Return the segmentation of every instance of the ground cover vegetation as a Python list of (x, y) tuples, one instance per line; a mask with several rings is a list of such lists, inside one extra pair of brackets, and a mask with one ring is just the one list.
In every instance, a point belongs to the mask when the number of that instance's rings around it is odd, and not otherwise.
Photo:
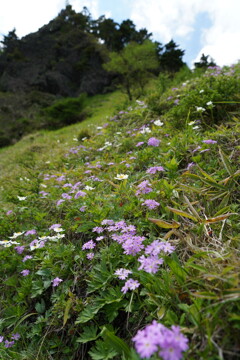
[(81, 123), (51, 132), (42, 132), (27, 136), (14, 146), (1, 150), (0, 166), (1, 170), (0, 249), (1, 269), (0, 280), (0, 359), (34, 360), (61, 359), (125, 360), (154, 359), (204, 359), (209, 360), (236, 359), (240, 356), (239, 339), (240, 328), (239, 261), (239, 115), (239, 84), (240, 64), (230, 67), (212, 67), (198, 77), (185, 69), (178, 73), (174, 79), (161, 75), (156, 88), (152, 87), (143, 99), (127, 102), (120, 93), (100, 95), (95, 99), (96, 113)]

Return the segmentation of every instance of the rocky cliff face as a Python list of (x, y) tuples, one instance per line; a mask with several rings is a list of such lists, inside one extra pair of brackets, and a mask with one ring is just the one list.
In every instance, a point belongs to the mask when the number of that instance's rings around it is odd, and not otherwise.
[(7, 92), (28, 92), (34, 90), (62, 96), (76, 96), (80, 93), (85, 92), (91, 95), (98, 93), (104, 92), (111, 82), (111, 78), (102, 67), (106, 54), (104, 46), (100, 44), (94, 36), (79, 28), (76, 24), (67, 22), (65, 19), (60, 19), (56, 18), (47, 25), (43, 26), (39, 31), (28, 35), (19, 40), (17, 39), (13, 40), (0, 56), (0, 91)]

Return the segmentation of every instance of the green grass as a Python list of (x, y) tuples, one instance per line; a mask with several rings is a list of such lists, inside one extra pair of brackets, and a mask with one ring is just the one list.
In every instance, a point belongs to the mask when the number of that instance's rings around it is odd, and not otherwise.
[[(16, 235), (16, 242), (25, 247), (21, 255), (15, 251), (15, 245), (0, 248), (1, 273), (0, 277), (1, 297), (0, 335), (8, 341), (15, 332), (22, 336), (11, 348), (6, 348), (4, 342), (0, 343), (0, 359), (43, 360), (51, 359), (138, 360), (143, 357), (139, 348), (135, 348), (132, 338), (154, 320), (169, 329), (174, 325), (180, 326), (182, 336), (187, 337), (189, 348), (177, 358), (212, 360), (236, 360), (239, 355), (240, 304), (239, 287), (239, 152), (240, 112), (236, 105), (214, 104), (214, 112), (207, 108), (199, 122), (188, 117), (188, 111), (216, 98), (203, 97), (199, 83), (207, 90), (214, 81), (211, 76), (194, 79), (177, 90), (168, 89), (165, 94), (158, 88), (139, 103), (126, 104), (124, 95), (118, 92), (94, 97), (88, 100), (93, 115), (83, 122), (52, 132), (41, 132), (27, 136), (14, 146), (0, 150), (1, 187), (0, 240), (9, 240), (14, 233), (36, 229), (37, 235)], [(230, 74), (220, 73), (218, 80), (221, 85), (214, 89), (214, 97), (224, 99), (228, 85), (234, 98), (238, 96), (237, 68), (235, 73)], [(121, 268), (131, 270), (130, 277), (140, 285), (133, 290), (123, 291), (127, 279), (121, 280), (114, 273)], [(155, 264), (154, 272), (144, 264), (144, 256), (148, 258), (151, 245), (163, 264)], [(115, 230), (101, 222), (107, 218), (119, 226)], [(62, 231), (57, 232), (49, 228), (54, 224), (61, 224)], [(34, 249), (29, 245), (35, 238), (41, 247)], [(89, 133), (89, 138), (76, 142), (79, 135)], [(148, 144), (150, 137), (161, 141), (154, 146)], [(148, 208), (146, 200), (156, 201), (154, 209)], [(84, 249), (91, 239), (95, 244), (92, 250)], [(53, 287), (53, 278), (62, 279), (58, 286)], [(164, 252), (163, 247), (174, 247), (174, 251)], [(155, 360), (160, 358), (155, 351), (150, 358)], [(31, 255), (32, 259), (22, 262), (25, 255)], [(20, 273), (24, 270), (31, 271), (26, 277)], [(153, 123), (160, 118), (162, 126)], [(178, 105), (173, 102), (180, 98)]]

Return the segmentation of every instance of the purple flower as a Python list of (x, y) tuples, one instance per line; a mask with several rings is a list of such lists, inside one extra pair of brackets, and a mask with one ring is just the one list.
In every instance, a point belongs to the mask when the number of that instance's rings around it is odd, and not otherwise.
[(49, 229), (50, 230), (54, 230), (56, 228), (61, 228), (62, 225), (60, 224), (54, 224), (50, 226)]
[(5, 340), (5, 348), (9, 348), (13, 346), (15, 342), (13, 341), (11, 341)]
[(145, 143), (143, 142), (138, 142), (136, 145), (136, 147), (139, 147)]
[(32, 256), (31, 255), (27, 255), (23, 258), (22, 262), (24, 262), (28, 260), (28, 259), (32, 259)]
[(66, 193), (63, 193), (62, 196), (64, 199), (71, 200), (72, 198), (73, 197)]
[(19, 340), (21, 336), (20, 335), (19, 333), (14, 333), (16, 334), (12, 334), (11, 339), (14, 340)]
[(155, 147), (159, 146), (160, 142), (160, 140), (156, 138), (152, 137), (150, 139), (149, 137), (148, 144), (150, 146), (154, 146)]
[(139, 252), (144, 248), (144, 245), (142, 243), (145, 239), (145, 237), (136, 236), (132, 236), (132, 234), (129, 235), (131, 236), (128, 236), (127, 240), (122, 243), (122, 247), (124, 250), (124, 254), (129, 255), (135, 255)]
[(143, 254), (138, 260), (141, 264), (138, 270), (143, 270), (149, 273), (151, 273), (155, 274), (159, 269), (159, 265), (162, 265), (163, 263), (163, 259), (159, 258), (157, 257), (159, 256), (155, 256), (145, 257)]
[(100, 241), (104, 239), (104, 236), (100, 236), (96, 238), (96, 241)]
[(99, 234), (103, 232), (104, 230), (104, 228), (100, 227), (95, 227), (91, 230), (94, 232), (97, 232)]
[(26, 236), (31, 235), (35, 235), (36, 234), (36, 230), (34, 229), (30, 230), (26, 231), (27, 232), (23, 235)]
[(148, 169), (147, 169), (146, 173), (150, 174), (154, 174), (159, 171), (159, 172), (161, 171), (165, 171), (163, 167), (161, 166), (154, 166), (156, 167), (151, 167)]
[(133, 339), (132, 339), (135, 343), (135, 347), (141, 358), (150, 357), (156, 352), (161, 356), (163, 360), (178, 360), (182, 359), (182, 352), (188, 350), (188, 339), (180, 332), (180, 328), (176, 326), (173, 326), (169, 329), (153, 320), (152, 324), (146, 326), (143, 330), (139, 330)]
[(123, 268), (119, 268), (121, 269), (117, 269), (114, 274), (117, 276), (118, 276), (119, 279), (124, 280), (127, 278), (130, 273), (133, 273), (131, 272), (133, 271), (129, 270)]
[(92, 260), (94, 256), (94, 254), (95, 253), (91, 252), (86, 255), (87, 259)]
[(187, 166), (187, 170), (191, 169), (194, 165), (195, 167), (195, 163), (193, 162), (189, 163)]
[(14, 249), (16, 250), (18, 254), (22, 254), (25, 248), (24, 246), (16, 246)]
[(14, 211), (10, 210), (6, 212), (7, 217), (8, 216)]
[(142, 205), (146, 205), (149, 209), (154, 209), (161, 204), (159, 204), (159, 203), (154, 200), (150, 199), (146, 200), (142, 203)]
[(146, 181), (143, 181), (137, 186), (138, 190), (137, 189), (136, 194), (137, 196), (141, 194), (146, 194), (151, 192), (152, 190), (151, 185), (148, 180), (144, 180)]
[(217, 142), (217, 141), (210, 139), (206, 140), (204, 140), (201, 142), (208, 144), (216, 144)]
[(100, 223), (103, 225), (114, 225), (114, 221), (109, 219), (105, 219)]
[(77, 199), (80, 197), (85, 197), (86, 195), (86, 193), (82, 191), (78, 191), (75, 195), (74, 198)]
[(59, 285), (63, 280), (60, 278), (56, 277), (56, 278), (52, 280), (52, 286), (55, 287)]
[(4, 337), (2, 336), (0, 336), (0, 342), (1, 344), (4, 340)]
[(95, 249), (93, 248), (97, 245), (92, 241), (94, 240), (91, 240), (87, 242), (82, 246), (82, 250)]
[(26, 276), (29, 275), (30, 271), (26, 269), (22, 270), (24, 271), (21, 271), (22, 276)]
[(123, 286), (121, 290), (124, 294), (129, 290), (134, 290), (140, 286), (140, 283), (138, 281), (131, 278), (130, 279), (126, 281), (124, 286)]
[(87, 207), (88, 206), (83, 206), (78, 209), (82, 212), (86, 212), (85, 211)]
[(64, 202), (66, 201), (62, 199), (61, 199), (57, 201), (56, 205), (58, 206)]

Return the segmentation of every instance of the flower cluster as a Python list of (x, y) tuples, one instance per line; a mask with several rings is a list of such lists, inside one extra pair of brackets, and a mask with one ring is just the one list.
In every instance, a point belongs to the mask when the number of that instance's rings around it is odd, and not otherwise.
[(4, 339), (4, 336), (0, 336), (0, 343), (4, 343), (4, 347), (7, 348), (11, 348), (15, 343), (15, 341), (19, 340), (21, 336), (20, 335), (19, 333), (15, 333), (14, 335), (13, 333), (10, 339), (11, 340)]
[(146, 326), (143, 330), (139, 330), (135, 336), (132, 340), (134, 341), (136, 350), (141, 358), (150, 358), (155, 352), (164, 360), (178, 360), (182, 359), (183, 353), (185, 351), (188, 349), (188, 341), (187, 337), (182, 334), (178, 326), (173, 326), (169, 329), (154, 320), (151, 324)]

